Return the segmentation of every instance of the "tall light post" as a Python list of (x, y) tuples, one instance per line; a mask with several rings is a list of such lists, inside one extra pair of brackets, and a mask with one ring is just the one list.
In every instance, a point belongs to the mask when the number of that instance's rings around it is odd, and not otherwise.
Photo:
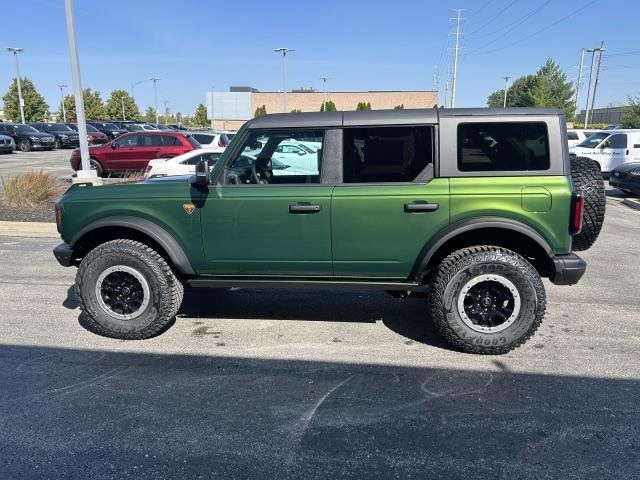
[(135, 87), (140, 84), (145, 82), (149, 80), (146, 79), (144, 80), (142, 80), (132, 83), (131, 90), (131, 95), (135, 103)]
[(68, 87), (67, 85), (63, 84), (59, 84), (57, 85), (60, 89), (61, 99), (61, 103), (63, 116), (63, 120), (66, 124), (66, 112), (64, 104), (64, 94), (63, 89)]
[(126, 120), (125, 110), (124, 101), (124, 97), (121, 97), (121, 101), (122, 119), (125, 120)]
[(168, 106), (169, 102), (170, 101), (166, 100), (163, 102), (164, 106), (164, 122), (166, 126), (168, 122), (168, 120), (167, 122), (168, 112)]
[(77, 173), (77, 179), (96, 178), (96, 170), (91, 170), (90, 165), (86, 124), (83, 95), (79, 65), (73, 9), (73, 0), (65, 0), (65, 8), (69, 49), (76, 110), (76, 116), (79, 136), (79, 140), (82, 168)]
[(287, 102), (286, 97), (287, 83), (287, 79), (286, 58), (287, 54), (296, 50), (285, 47), (280, 47), (275, 49), (274, 48), (274, 52), (283, 54), (282, 55), (283, 64), (282, 62), (283, 84), (283, 112), (286, 113), (287, 111)]
[(213, 96), (214, 92), (214, 87), (212, 84), (211, 89), (211, 129), (214, 130), (215, 123), (214, 118), (214, 100)]
[(323, 84), (323, 92), (324, 92), (322, 105), (326, 110), (327, 96), (326, 83), (328, 79), (329, 78), (325, 76), (321, 76), (320, 79), (322, 80)]
[(502, 77), (505, 81), (504, 93), (503, 104), (503, 108), (506, 108), (508, 87), (508, 82), (511, 77), (513, 76), (507, 75), (503, 77)]
[(21, 81), (20, 77), (18, 57), (18, 53), (22, 52), (24, 50), (21, 48), (11, 47), (7, 47), (6, 50), (13, 53), (15, 62), (16, 73), (18, 94), (20, 115), (21, 115), (21, 123), (23, 124), (25, 123), (24, 108), (24, 101), (22, 97), (21, 86)]
[(153, 81), (154, 87), (154, 105), (156, 117), (156, 124), (160, 123), (159, 122), (158, 101), (157, 83), (160, 79), (159, 77), (155, 76), (148, 79), (152, 81)]

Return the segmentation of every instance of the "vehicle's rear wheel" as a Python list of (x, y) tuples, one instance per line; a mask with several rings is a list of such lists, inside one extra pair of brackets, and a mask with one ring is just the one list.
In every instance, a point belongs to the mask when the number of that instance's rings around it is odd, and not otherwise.
[(168, 327), (174, 319), (182, 301), (183, 293), (183, 286), (163, 257), (145, 244), (132, 240), (118, 239), (100, 245), (87, 254), (80, 264), (76, 277), (76, 286), (81, 308), (94, 331), (108, 337), (123, 339), (145, 339), (156, 335)]
[(452, 346), (466, 352), (484, 354), (504, 354), (518, 347), (531, 337), (542, 322), (546, 306), (546, 298), (543, 284), (537, 271), (526, 259), (514, 252), (500, 247), (486, 246), (475, 246), (453, 252), (443, 260), (434, 276), (429, 295), (429, 308), (435, 325), (442, 335)]
[(26, 139), (22, 139), (19, 143), (19, 147), (22, 152), (29, 152), (31, 149), (31, 145), (30, 141)]
[(571, 160), (571, 172), (575, 191), (584, 197), (584, 205), (583, 226), (581, 232), (573, 236), (572, 246), (573, 250), (580, 251), (586, 250), (591, 247), (598, 237), (604, 221), (606, 204), (605, 187), (601, 170), (599, 165), (596, 161), (582, 157), (578, 157)]
[(60, 149), (61, 147), (61, 145), (60, 140), (56, 138), (54, 142), (54, 148), (56, 149)]
[(102, 177), (104, 173), (104, 169), (99, 161), (93, 158), (90, 158), (90, 169), (95, 171), (98, 177)]

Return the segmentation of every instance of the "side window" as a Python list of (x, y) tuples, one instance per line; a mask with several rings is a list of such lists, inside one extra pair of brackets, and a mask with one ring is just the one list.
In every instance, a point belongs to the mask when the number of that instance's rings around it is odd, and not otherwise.
[(458, 134), (457, 157), (458, 169), (462, 172), (502, 171), (536, 171), (548, 170), (550, 166), (549, 144), (546, 124), (542, 122), (489, 122), (485, 123), (463, 123), (458, 126)]
[[(320, 183), (320, 176), (324, 136), (324, 130), (290, 129), (284, 130), (260, 131), (250, 133), (225, 170), (224, 184), (285, 184)], [(303, 148), (297, 149), (304, 153), (279, 158), (279, 153), (285, 145), (295, 145), (300, 142), (303, 137), (311, 139), (319, 148), (315, 151), (306, 152)]]
[(201, 134), (194, 134), (191, 136), (201, 144), (210, 144), (213, 140), (213, 135)]
[(606, 141), (608, 142), (604, 145), (608, 148), (616, 148), (627, 149), (627, 134), (614, 134)]
[(168, 146), (173, 146), (180, 145), (179, 141), (178, 140), (175, 136), (167, 135), (160, 136), (163, 145)]
[(182, 162), (181, 163), (185, 165), (195, 165), (201, 160), (203, 156), (201, 155), (196, 155)]
[(414, 182), (433, 160), (433, 128), (425, 126), (401, 127), (349, 128), (344, 130), (343, 174), (343, 183), (359, 183)]
[(139, 142), (139, 136), (137, 135), (131, 135), (121, 138), (119, 138), (115, 143), (120, 147), (133, 147), (137, 146), (143, 142)]

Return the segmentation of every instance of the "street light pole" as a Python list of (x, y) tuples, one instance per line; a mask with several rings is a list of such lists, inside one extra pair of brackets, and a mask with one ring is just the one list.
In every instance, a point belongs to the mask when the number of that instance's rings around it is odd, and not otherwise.
[(291, 52), (295, 51), (294, 49), (290, 49), (286, 47), (274, 48), (274, 52), (278, 53), (282, 53), (282, 57), (283, 63), (282, 62), (283, 84), (283, 113), (287, 113), (287, 101), (286, 97), (287, 83), (286, 55)]
[(63, 89), (68, 87), (67, 85), (63, 84), (60, 84), (56, 85), (60, 88), (61, 98), (61, 103), (63, 116), (63, 120), (66, 124), (66, 112), (64, 104), (64, 96)]
[(131, 90), (131, 95), (135, 103), (135, 87), (140, 84), (145, 82), (149, 80), (142, 80), (140, 81), (139, 81), (132, 83)]
[(323, 90), (324, 92), (322, 105), (326, 110), (327, 96), (326, 83), (328, 79), (329, 78), (325, 76), (321, 76), (320, 79), (322, 80), (323, 84)]
[(125, 98), (121, 97), (121, 101), (122, 117), (123, 120), (126, 120), (125, 112), (124, 99)]
[(156, 124), (160, 123), (159, 122), (158, 102), (157, 83), (160, 79), (159, 77), (151, 77), (150, 80), (153, 81), (154, 87), (154, 105), (156, 117)]
[(168, 121), (167, 123), (168, 109), (168, 105), (169, 101), (166, 100), (162, 103), (164, 103), (164, 115), (165, 125), (167, 125)]
[(211, 89), (211, 129), (214, 130), (215, 123), (214, 116), (214, 100), (213, 96), (214, 92), (214, 87), (212, 84)]
[(96, 170), (91, 170), (90, 165), (85, 114), (78, 53), (73, 10), (73, 0), (65, 0), (65, 8), (69, 49), (75, 100), (77, 125), (78, 129), (82, 168), (77, 173), (77, 178), (97, 178)]
[(509, 79), (512, 78), (510, 75), (505, 75), (507, 76), (502, 77), (505, 81), (504, 95), (503, 104), (503, 108), (506, 108), (508, 87), (507, 89)]
[(22, 97), (21, 86), (21, 81), (20, 77), (18, 57), (18, 53), (22, 52), (23, 48), (7, 47), (6, 50), (13, 53), (15, 62), (16, 73), (18, 94), (20, 115), (21, 115), (21, 123), (23, 124), (25, 123), (24, 108), (24, 101)]

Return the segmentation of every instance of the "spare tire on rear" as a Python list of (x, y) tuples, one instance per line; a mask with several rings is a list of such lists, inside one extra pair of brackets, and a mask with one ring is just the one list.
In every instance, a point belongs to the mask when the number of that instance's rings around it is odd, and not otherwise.
[(573, 157), (571, 160), (571, 174), (573, 179), (574, 191), (581, 194), (584, 198), (584, 207), (583, 226), (581, 232), (573, 236), (573, 250), (580, 251), (584, 251), (591, 247), (598, 237), (604, 221), (606, 201), (604, 183), (599, 164), (595, 161), (584, 157)]

